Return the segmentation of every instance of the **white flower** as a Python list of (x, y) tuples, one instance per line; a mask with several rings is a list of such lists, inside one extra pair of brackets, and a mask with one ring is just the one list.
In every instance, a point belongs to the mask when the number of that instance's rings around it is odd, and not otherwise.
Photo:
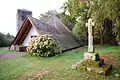
[(76, 65), (72, 65), (71, 69), (76, 69), (78, 67)]
[(105, 72), (103, 71), (99, 71), (100, 74)]
[(115, 73), (115, 76), (118, 77), (119, 77), (119, 74)]
[(88, 71), (91, 71), (93, 69), (91, 68), (87, 68)]

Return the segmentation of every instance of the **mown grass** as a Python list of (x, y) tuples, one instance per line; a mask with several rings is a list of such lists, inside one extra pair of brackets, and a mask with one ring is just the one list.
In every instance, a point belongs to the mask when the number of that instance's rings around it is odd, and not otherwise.
[[(119, 80), (120, 78), (120, 76), (118, 77), (117, 78), (114, 74), (116, 73), (120, 75), (120, 66), (119, 65), (113, 69), (113, 70), (112, 74), (106, 77), (107, 76), (100, 75), (93, 73), (93, 74), (85, 72), (81, 72), (77, 70), (72, 70), (71, 67), (74, 64), (82, 59), (83, 59), (83, 53), (87, 51), (87, 47), (85, 46), (74, 50), (66, 52), (58, 56), (53, 57), (49, 58), (39, 58), (33, 57), (29, 55), (27, 55), (22, 57), (18, 57), (13, 59), (5, 60), (1, 60), (0, 63), (0, 80), (12, 80), (14, 79), (19, 80), (17, 79), (26, 80), (32, 80), (36, 78), (36, 80), (41, 77), (41, 76), (33, 75), (35, 76), (30, 76), (30, 74), (35, 74), (36, 72), (40, 72), (40, 74), (42, 70), (46, 70), (49, 72), (44, 75), (43, 76), (42, 74), (42, 79), (39, 80)], [(95, 52), (99, 53), (101, 55), (107, 55), (111, 54), (118, 55), (118, 57), (116, 59), (116, 63), (119, 64), (120, 64), (120, 46), (103, 46), (97, 45), (99, 46), (95, 46)], [(116, 71), (115, 73), (113, 72)], [(35, 77), (37, 76), (37, 78)]]
[(11, 50), (7, 47), (0, 47), (0, 54), (8, 52), (15, 52), (15, 50)]

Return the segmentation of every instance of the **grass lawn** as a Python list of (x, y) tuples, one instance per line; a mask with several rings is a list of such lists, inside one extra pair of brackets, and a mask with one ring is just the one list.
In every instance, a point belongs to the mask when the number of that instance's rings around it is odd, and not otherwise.
[[(114, 67), (111, 75), (107, 76), (107, 77), (105, 76), (93, 73), (94, 74), (83, 72), (81, 72), (77, 70), (72, 70), (71, 67), (74, 64), (82, 59), (83, 59), (83, 53), (88, 51), (86, 46), (82, 47), (79, 48), (71, 51), (66, 52), (58, 56), (53, 57), (49, 58), (38, 58), (27, 55), (22, 57), (18, 57), (13, 59), (5, 60), (1, 60), (0, 63), (0, 80), (120, 80), (120, 46), (103, 46), (97, 45), (95, 49), (95, 52), (99, 53), (101, 56), (105, 55), (114, 56), (114, 62), (112, 62)], [(119, 74), (118, 78), (117, 76), (116, 78), (115, 73)], [(43, 79), (37, 79), (41, 77)]]
[(8, 52), (16, 52), (13, 50), (9, 50), (9, 48), (7, 47), (0, 47), (0, 54)]

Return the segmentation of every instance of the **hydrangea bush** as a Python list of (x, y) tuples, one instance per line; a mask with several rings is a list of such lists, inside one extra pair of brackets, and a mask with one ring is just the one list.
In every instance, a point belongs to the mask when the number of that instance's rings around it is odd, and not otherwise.
[(35, 37), (34, 37), (31, 39), (27, 48), (27, 50), (29, 53), (30, 54), (34, 56), (47, 57), (55, 56), (56, 55), (61, 53), (61, 50), (59, 45), (57, 44), (55, 40), (52, 36), (53, 35), (43, 35)]

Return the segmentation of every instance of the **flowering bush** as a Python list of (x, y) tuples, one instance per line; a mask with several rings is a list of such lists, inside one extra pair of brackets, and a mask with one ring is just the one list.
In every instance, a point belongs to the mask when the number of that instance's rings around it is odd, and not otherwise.
[(39, 36), (32, 38), (30, 42), (29, 43), (29, 44), (27, 48), (27, 50), (31, 55), (35, 56), (48, 57), (56, 55), (60, 53), (61, 53), (60, 47), (56, 42), (54, 38), (50, 35), (43, 35)]

